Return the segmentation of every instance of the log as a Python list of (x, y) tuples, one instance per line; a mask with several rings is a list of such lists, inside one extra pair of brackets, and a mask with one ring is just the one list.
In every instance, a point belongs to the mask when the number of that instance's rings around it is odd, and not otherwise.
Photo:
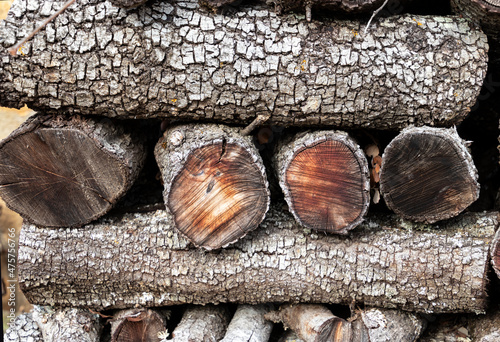
[(341, 318), (334, 316), (329, 309), (322, 305), (318, 304), (301, 304), (297, 305), (285, 305), (280, 307), (278, 311), (271, 312), (265, 315), (266, 319), (270, 320), (276, 323), (282, 322), (285, 328), (294, 330), (300, 338), (307, 342), (350, 342), (352, 337), (351, 323)]
[(218, 305), (196, 306), (192, 305), (187, 308), (179, 324), (174, 330), (172, 334), (173, 338), (168, 341), (177, 342), (213, 341), (219, 341), (223, 338), (230, 321), (230, 314), (227, 305)]
[(44, 342), (41, 331), (37, 324), (33, 319), (32, 313), (31, 312), (27, 313), (23, 313), (16, 317), (12, 324), (8, 323), (8, 327), (5, 332), (3, 336), (3, 342), (22, 342), (26, 341), (37, 342)]
[[(483, 32), (470, 28), (466, 20), (454, 17), (404, 15), (378, 20), (365, 35), (359, 34), (365, 27), (357, 21), (338, 20), (308, 23), (303, 17), (294, 14), (279, 16), (264, 5), (245, 5), (226, 16), (200, 8), (196, 0), (179, 0), (157, 2), (126, 11), (118, 9), (108, 2), (88, 0), (84, 7), (72, 6), (47, 27), (44, 35), (36, 35), (17, 55), (0, 57), (0, 106), (18, 107), (24, 104), (40, 112), (86, 114), (125, 118), (175, 117), (185, 120), (208, 120), (242, 125), (250, 122), (258, 114), (270, 114), (270, 125), (331, 125), (341, 128), (363, 127), (385, 129), (400, 129), (409, 125), (450, 125), (460, 122), (468, 113), (480, 91), (487, 68), (487, 40)], [(8, 48), (30, 31), (41, 16), (48, 15), (44, 1), (17, 0), (13, 5), (8, 18), (0, 23), (0, 45)]]
[(279, 342), (306, 342), (299, 338), (295, 332), (291, 330), (287, 330), (280, 338), (278, 341)]
[(137, 137), (120, 124), (114, 124), (108, 119), (99, 120), (91, 118), (38, 115), (28, 119), (23, 125), (0, 143), (0, 195), (6, 203), (8, 207), (17, 212), (25, 219), (35, 224), (50, 227), (70, 227), (83, 225), (107, 213), (132, 185), (141, 170), (145, 157), (145, 147)]
[(155, 156), (161, 172), (164, 185), (163, 197), (167, 208), (174, 218), (175, 225), (179, 231), (197, 246), (203, 247), (209, 250), (224, 247), (236, 241), (258, 226), (262, 222), (269, 207), (270, 199), (266, 174), (262, 159), (252, 141), (252, 137), (245, 137), (239, 134), (239, 129), (213, 124), (190, 124), (171, 127), (166, 131), (155, 147)]
[(424, 330), (426, 325), (426, 321), (414, 313), (410, 313), (397, 310), (374, 308), (360, 310), (352, 317), (346, 320), (333, 315), (329, 309), (322, 305), (315, 304), (284, 305), (278, 310), (265, 316), (276, 323), (283, 322), (285, 329), (289, 328), (296, 332), (298, 336), (306, 342), (357, 342), (372, 341), (383, 342), (387, 341), (410, 342), (416, 341)]
[(291, 215), (274, 207), (259, 228), (228, 248), (213, 252), (194, 247), (174, 229), (171, 216), (165, 211), (127, 214), (115, 217), (109, 216), (82, 228), (66, 229), (51, 229), (25, 224), (20, 234), (18, 260), (20, 286), (30, 303), (92, 308), (98, 310), (132, 307), (137, 304), (146, 307), (166, 306), (186, 303), (201, 304), (228, 302), (254, 304), (271, 302), (361, 303), (372, 306), (402, 309), (423, 312), (483, 312), (487, 304), (487, 272), (489, 268), (489, 248), (498, 224), (498, 213), (470, 213), (432, 226), (414, 223), (392, 216), (371, 216), (348, 236), (314, 234), (298, 225)]
[(370, 178), (367, 160), (362, 150), (354, 140), (346, 133), (338, 131), (318, 131), (314, 132), (300, 133), (284, 142), (277, 148), (277, 152), (274, 157), (275, 171), (290, 211), (299, 222), (306, 227), (315, 230), (341, 234), (345, 234), (361, 223), (368, 210), (370, 199)]
[(479, 187), (477, 171), (467, 147), (468, 142), (461, 139), (454, 128), (446, 129), (423, 127), (416, 128), (412, 127), (404, 130), (386, 146), (382, 158), (382, 164), (380, 172), (380, 192), (388, 207), (402, 217), (416, 221), (431, 223), (458, 215), (479, 197)]
[(270, 311), (273, 306), (268, 304), (260, 305), (252, 305), (240, 304), (230, 322), (224, 337), (220, 342), (268, 342), (273, 328), (272, 322), (265, 320), (264, 315)]
[(492, 243), (491, 254), (491, 262), (494, 270), (498, 278), (500, 279), (500, 231), (499, 229), (496, 233)]
[(97, 314), (93, 314), (86, 309), (68, 308), (57, 309), (48, 307), (34, 306), (32, 312), (33, 318), (41, 330), (44, 342), (72, 342), (76, 341), (87, 342), (99, 342), (101, 332), (103, 327), (100, 318)]
[(113, 318), (111, 321), (111, 342), (144, 342), (157, 341), (168, 336), (168, 333), (166, 329), (166, 318), (156, 310), (141, 308), (139, 309), (131, 309), (121, 310), (114, 314)]

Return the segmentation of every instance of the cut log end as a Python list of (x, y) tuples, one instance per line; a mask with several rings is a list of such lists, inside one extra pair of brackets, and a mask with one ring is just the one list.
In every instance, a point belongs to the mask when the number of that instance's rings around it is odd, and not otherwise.
[(340, 135), (336, 138), (328, 138), (320, 140), (313, 140), (294, 152), (284, 176), (285, 195), (291, 210), (299, 221), (305, 226), (314, 230), (344, 234), (359, 224), (362, 220), (367, 211), (369, 203), (369, 180), (367, 163), (359, 147), (344, 135)]
[(33, 132), (29, 132), (9, 141), (1, 148), (0, 159), (0, 194), (12, 209), (36, 224), (47, 226), (74, 226), (84, 224), (108, 211), (115, 202), (126, 190), (126, 184), (129, 184), (128, 175), (121, 162), (103, 150), (89, 137), (76, 130), (43, 128)]
[(112, 324), (112, 337), (111, 342), (140, 342), (159, 341), (161, 336), (165, 336), (167, 335), (165, 319), (159, 314), (156, 311), (148, 309), (143, 309), (133, 310), (126, 310), (118, 313), (118, 317), (114, 317), (115, 324)]
[(500, 279), (500, 229), (497, 231), (492, 243), (491, 256), (491, 262), (494, 270), (498, 278)]
[(384, 152), (382, 167), (380, 175), (380, 190), (389, 208), (405, 218), (430, 223), (456, 216), (477, 199), (479, 194), (479, 185), (477, 181), (477, 173), (471, 157), (464, 144), (455, 131), (428, 127), (406, 129), (388, 145)]

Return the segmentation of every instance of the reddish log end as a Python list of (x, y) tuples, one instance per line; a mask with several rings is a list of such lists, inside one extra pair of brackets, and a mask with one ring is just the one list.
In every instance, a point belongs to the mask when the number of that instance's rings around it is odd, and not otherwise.
[(298, 150), (294, 155), (286, 171), (285, 180), (290, 196), (289, 203), (291, 209), (302, 224), (311, 229), (336, 233), (345, 233), (361, 222), (368, 208), (369, 200), (369, 181), (367, 164), (362, 152), (356, 153), (351, 146), (344, 141), (338, 140), (317, 141)]
[(380, 177), (380, 190), (389, 208), (405, 218), (431, 223), (458, 215), (479, 197), (479, 185), (477, 181), (477, 172), (470, 155), (463, 141), (453, 129), (444, 129), (424, 127), (406, 129), (391, 142), (385, 149)]
[(198, 148), (189, 155), (182, 169), (173, 182), (167, 205), (174, 216), (176, 227), (196, 245), (211, 249), (219, 248), (235, 241), (249, 231), (254, 229), (259, 225), (268, 206), (268, 195), (266, 183), (259, 168), (253, 162), (253, 158), (246, 149), (237, 144), (227, 144), (223, 141)]
[(161, 340), (160, 336), (167, 335), (165, 327), (166, 323), (164, 318), (154, 310), (144, 309), (134, 311), (115, 319), (118, 320), (118, 324), (111, 330), (113, 330), (111, 342), (144, 342), (159, 341)]

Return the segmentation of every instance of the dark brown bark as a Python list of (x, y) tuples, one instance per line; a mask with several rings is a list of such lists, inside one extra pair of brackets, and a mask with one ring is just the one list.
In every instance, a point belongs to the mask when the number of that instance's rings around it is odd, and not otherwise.
[(279, 311), (274, 311), (265, 315), (266, 318), (276, 323), (282, 322), (286, 329), (291, 329), (295, 331), (300, 338), (307, 342), (351, 342), (352, 336), (351, 323), (332, 314), (330, 310), (324, 306), (319, 304), (299, 304), (297, 305), (285, 305), (280, 307)]
[(137, 304), (146, 307), (191, 303), (198, 304), (232, 302), (253, 304), (270, 302), (363, 303), (372, 306), (431, 312), (482, 312), (487, 304), (487, 272), (489, 268), (489, 248), (498, 224), (498, 212), (466, 214), (431, 227), (392, 217), (369, 217), (348, 236), (312, 234), (297, 224), (291, 215), (273, 208), (258, 229), (228, 248), (215, 252), (195, 248), (174, 229), (171, 216), (164, 211), (128, 214), (120, 217), (109, 217), (79, 229), (48, 229), (25, 224), (19, 238), (19, 280), (21, 288), (31, 303), (93, 308), (98, 311), (107, 308), (127, 308)]
[(166, 338), (168, 334), (166, 330), (166, 320), (164, 316), (155, 310), (149, 309), (129, 309), (116, 312), (111, 322), (111, 342), (146, 342), (159, 341), (161, 336)]
[(362, 221), (368, 210), (370, 199), (370, 179), (367, 160), (363, 152), (356, 142), (345, 133), (338, 131), (317, 131), (298, 134), (279, 146), (275, 156), (275, 169), (282, 189), (291, 212), (300, 223), (309, 228), (315, 230), (343, 234), (354, 228)]
[(109, 119), (99, 120), (90, 118), (38, 115), (29, 119), (18, 129), (0, 143), (0, 195), (9, 207), (29, 221), (39, 225), (54, 227), (83, 225), (103, 215), (110, 210), (132, 185), (142, 167), (145, 157), (145, 149), (140, 140), (119, 124), (113, 124)]
[(223, 338), (230, 321), (230, 314), (226, 305), (218, 305), (196, 306), (188, 306), (181, 321), (172, 333), (172, 342), (186, 342), (209, 341), (219, 341)]
[(262, 222), (269, 207), (270, 197), (264, 164), (250, 137), (242, 137), (238, 129), (214, 124), (191, 124), (172, 127), (166, 131), (155, 147), (155, 156), (161, 171), (165, 189), (163, 195), (168, 210), (172, 213), (177, 229), (196, 245), (209, 249), (215, 249), (226, 246), (236, 241), (258, 226)]
[[(169, 117), (246, 124), (259, 114), (270, 114), (270, 124), (289, 125), (334, 125), (338, 127), (358, 127), (397, 129), (411, 125), (448, 125), (460, 122), (468, 113), (479, 93), (487, 69), (487, 42), (484, 33), (471, 28), (466, 20), (460, 18), (407, 15), (381, 19), (374, 23), (367, 34), (362, 34), (365, 25), (359, 22), (339, 20), (309, 23), (296, 15), (278, 16), (273, 10), (261, 5), (245, 5), (226, 15), (198, 8), (196, 0), (179, 0), (156, 2), (129, 10), (119, 10), (108, 2), (88, 0), (85, 4), (80, 0), (45, 28), (44, 34), (35, 36), (22, 50), (25, 55), (0, 57), (0, 105), (18, 107), (25, 103), (33, 109), (46, 113), (100, 114), (112, 117), (135, 118)], [(0, 23), (0, 45), (8, 49), (31, 29), (41, 16), (48, 14), (42, 2), (19, 0), (14, 3), (8, 18)]]
[(268, 304), (256, 305), (239, 304), (233, 317), (221, 342), (268, 342), (273, 328), (273, 324), (265, 319), (264, 315), (272, 309), (272, 305)]
[(444, 129), (425, 127), (405, 129), (386, 147), (382, 157), (382, 165), (380, 173), (380, 188), (381, 194), (389, 208), (405, 218), (417, 221), (431, 223), (458, 215), (479, 197), (479, 188), (477, 171), (465, 142), (458, 135), (455, 129)]
[(496, 233), (492, 243), (491, 252), (491, 260), (493, 268), (497, 275), (500, 280), (500, 228)]

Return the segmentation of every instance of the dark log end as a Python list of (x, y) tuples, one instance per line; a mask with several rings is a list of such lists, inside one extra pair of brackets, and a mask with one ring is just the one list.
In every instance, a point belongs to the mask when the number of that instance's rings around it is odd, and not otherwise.
[(351, 342), (352, 338), (352, 332), (351, 323), (341, 318), (334, 317), (323, 324), (318, 335), (316, 339), (317, 342)]
[(61, 128), (43, 128), (28, 132), (7, 141), (0, 149), (0, 195), (12, 209), (35, 224), (51, 227), (56, 226), (78, 226), (89, 222), (107, 212), (119, 197), (126, 191), (125, 184), (129, 184), (127, 171), (119, 161), (101, 149), (93, 139), (76, 130)]
[(480, 6), (484, 8), (489, 12), (492, 13), (496, 13), (500, 14), (500, 0), (471, 0), (471, 2), (476, 3)]
[(167, 204), (174, 217), (177, 228), (196, 245), (211, 249), (219, 248), (235, 241), (257, 227), (263, 219), (268, 206), (268, 194), (265, 180), (259, 168), (252, 162), (253, 158), (244, 148), (236, 144), (227, 144), (223, 142), (209, 145), (194, 150), (187, 159), (181, 172), (175, 177)]
[(165, 321), (156, 311), (150, 310), (145, 310), (119, 318), (120, 322), (117, 327), (112, 337), (112, 342), (144, 342), (157, 341), (161, 340), (160, 336), (164, 334), (166, 335)]
[(286, 182), (293, 205), (292, 209), (304, 225), (311, 229), (336, 233), (344, 233), (358, 224), (362, 219), (367, 210), (369, 202), (367, 191), (367, 177), (365, 169), (356, 153), (342, 141), (326, 140), (299, 150), (292, 159), (286, 172)]
[(461, 212), (477, 199), (479, 194), (479, 185), (477, 181), (477, 174), (471, 158), (458, 135), (436, 129), (418, 130), (403, 132), (388, 145), (384, 153), (380, 181), (381, 192), (389, 208), (405, 218), (431, 223), (458, 215)]

